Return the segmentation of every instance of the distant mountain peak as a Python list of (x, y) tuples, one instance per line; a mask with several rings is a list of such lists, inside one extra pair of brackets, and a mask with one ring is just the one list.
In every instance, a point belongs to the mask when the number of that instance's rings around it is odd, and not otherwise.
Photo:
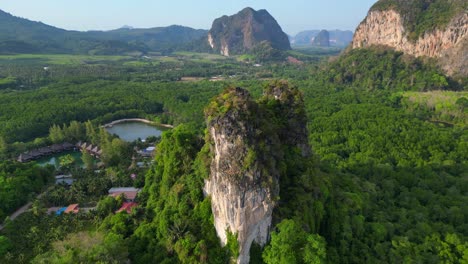
[(130, 30), (134, 29), (134, 27), (127, 25), (124, 25), (118, 29), (126, 29)]
[[(327, 30), (329, 34), (329, 45), (339, 47), (345, 47), (352, 41), (353, 37), (353, 32), (349, 30), (341, 30), (337, 29), (335, 30)], [(313, 45), (315, 39), (319, 34), (322, 31), (314, 29), (315, 30), (310, 30), (302, 31), (297, 34), (291, 38), (291, 43), (295, 45)]]
[(321, 30), (318, 34), (314, 39), (312, 43), (313, 45), (318, 46), (325, 47), (329, 47), (330, 45), (330, 33), (326, 30)]
[(207, 40), (212, 49), (217, 51), (226, 56), (237, 54), (242, 54), (251, 50), (259, 44), (267, 42), (272, 47), (279, 50), (284, 50), (291, 49), (287, 35), (283, 31), (275, 19), (269, 14), (267, 10), (262, 9), (257, 11), (250, 7), (246, 7), (236, 14), (231, 16), (223, 16), (214, 20), (211, 30), (209, 31)]

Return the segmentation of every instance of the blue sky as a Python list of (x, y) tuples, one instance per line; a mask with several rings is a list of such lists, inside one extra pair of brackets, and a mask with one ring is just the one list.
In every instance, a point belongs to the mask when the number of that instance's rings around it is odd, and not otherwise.
[(59, 27), (72, 30), (106, 30), (118, 28), (124, 25), (142, 28), (165, 26), (175, 24), (204, 29), (209, 29), (213, 20), (223, 15), (233, 15), (245, 7), (249, 6), (255, 9), (266, 9), (273, 15), (286, 33), (295, 34), (302, 30), (313, 29), (345, 29), (354, 30), (367, 13), (376, 0), (258, 0), (251, 1), (239, 0), (201, 0), (195, 1), (181, 0), (49, 0), (1, 0), (0, 9), (17, 16)]

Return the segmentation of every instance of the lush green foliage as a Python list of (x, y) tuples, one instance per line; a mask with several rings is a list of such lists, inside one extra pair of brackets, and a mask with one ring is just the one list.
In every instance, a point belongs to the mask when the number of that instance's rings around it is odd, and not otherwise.
[(40, 207), (36, 210), (23, 214), (13, 221), (9, 221), (5, 224), (5, 228), (2, 233), (8, 240), (10, 244), (9, 250), (4, 254), (0, 255), (0, 263), (29, 263), (36, 256), (45, 253), (51, 249), (53, 242), (64, 239), (71, 233), (88, 230), (92, 228), (94, 222), (100, 220), (92, 215), (74, 215), (66, 214), (59, 216), (45, 214), (43, 208)]
[(147, 198), (146, 208), (148, 217), (136, 230), (131, 239), (134, 245), (131, 255), (136, 263), (158, 263), (162, 262), (189, 263), (201, 262), (218, 263), (225, 263), (229, 257), (229, 250), (221, 248), (213, 225), (210, 198), (204, 198), (202, 190), (204, 175), (200, 172), (201, 160), (195, 159), (204, 142), (195, 131), (193, 127), (185, 126), (179, 126), (173, 130), (165, 132), (157, 149), (156, 164), (147, 174), (144, 193)]
[(307, 234), (294, 220), (284, 220), (276, 226), (277, 231), (273, 231), (271, 234), (271, 243), (264, 249), (263, 258), (266, 264), (277, 264), (298, 263), (321, 264), (326, 262), (326, 243), (324, 239), (318, 235), (312, 234)]
[(462, 89), (459, 85), (444, 75), (434, 64), (407, 56), (402, 53), (382, 48), (375, 48), (371, 49), (355, 49), (350, 51), (339, 59), (328, 66), (328, 71), (322, 73), (323, 82), (335, 89), (351, 85), (351, 86), (369, 90), (405, 90), (418, 91), (456, 89)]
[(33, 197), (35, 193), (38, 194), (51, 180), (52, 171), (48, 168), (42, 168), (38, 166), (34, 166), (33, 164), (20, 164), (15, 162), (5, 161), (0, 163), (0, 220), (6, 219), (5, 217), (24, 204)]
[(468, 92), (438, 91), (434, 91), (423, 93), (415, 92), (406, 92), (402, 94), (402, 104), (411, 111), (414, 112), (420, 111), (421, 115), (426, 115), (434, 121), (432, 122), (438, 122), (444, 125), (449, 125), (456, 124), (462, 126), (468, 124)]
[[(460, 92), (440, 92), (418, 93), (425, 90), (444, 89), (461, 90), (463, 86), (444, 76), (434, 67), (394, 52), (379, 50), (355, 50), (326, 66), (307, 63), (303, 65), (269, 64), (256, 68), (229, 61), (211, 62), (178, 61), (171, 57), (169, 62), (142, 62), (140, 66), (110, 65), (93, 67), (85, 65), (82, 72), (75, 66), (64, 66), (62, 71), (50, 70), (50, 76), (20, 67), (0, 68), (3, 78), (16, 78), (16, 83), (0, 93), (0, 156), (27, 145), (12, 142), (19, 140), (31, 141), (50, 132), (49, 138), (38, 139), (28, 144), (37, 145), (84, 136), (94, 143), (100, 143), (112, 153), (124, 151), (124, 156), (108, 159), (108, 164), (120, 164), (103, 170), (101, 174), (80, 171), (75, 185), (68, 189), (62, 186), (51, 187), (39, 201), (49, 206), (78, 201), (94, 205), (99, 200), (97, 213), (86, 215), (56, 217), (43, 215), (35, 202), (33, 210), (12, 222), (8, 221), (0, 237), (0, 263), (28, 262), (33, 258), (51, 260), (73, 252), (86, 259), (104, 255), (115, 246), (128, 246), (128, 258), (135, 263), (191, 263), (196, 262), (225, 263), (236, 252), (220, 246), (213, 224), (210, 201), (203, 196), (202, 189), (211, 159), (201, 131), (203, 126), (203, 107), (230, 82), (165, 82), (185, 76), (198, 76), (206, 78), (218, 73), (227, 78), (233, 73), (236, 86), (247, 87), (254, 100), (262, 97), (263, 81), (251, 80), (257, 78), (286, 78), (304, 93), (305, 114), (294, 107), (285, 108), (267, 99), (262, 107), (270, 115), (279, 117), (268, 127), (273, 130), (286, 126), (295, 114), (307, 115), (300, 123), (308, 123), (310, 144), (314, 153), (312, 159), (302, 159), (298, 148), (284, 146), (279, 201), (274, 213), (274, 224), (278, 224), (271, 242), (264, 250), (254, 245), (252, 261), (261, 262), (262, 250), (267, 263), (278, 252), (285, 253), (274, 257), (286, 259), (292, 255), (306, 263), (323, 260), (324, 248), (328, 263), (466, 263), (468, 206), (466, 178), (467, 162), (466, 102)], [(182, 126), (165, 133), (158, 147), (155, 162), (148, 172), (140, 202), (142, 206), (129, 215), (124, 213), (112, 214), (120, 202), (109, 198), (101, 199), (108, 187), (144, 184), (130, 179), (128, 146), (123, 146), (94, 126), (118, 117), (143, 117), (175, 124), (193, 121), (193, 126)], [(6, 182), (24, 174), (0, 195), (19, 189), (31, 193), (38, 192), (43, 185), (37, 177), (28, 178), (38, 168), (6, 162)], [(64, 252), (55, 250), (54, 245), (68, 243), (66, 237), (72, 233), (96, 229), (117, 239), (111, 244), (99, 240), (97, 252), (75, 244)], [(11, 196), (0, 200), (12, 203), (10, 211), (27, 201)], [(223, 113), (230, 109), (229, 100), (219, 100), (215, 107)], [(247, 155), (246, 164), (263, 155), (256, 148)], [(69, 123), (74, 120), (84, 121), (94, 119), (94, 123)], [(290, 131), (286, 129), (278, 136), (286, 139)], [(34, 84), (23, 90), (17, 86), (29, 83)], [(444, 118), (444, 109), (455, 114)], [(439, 124), (429, 121), (443, 121), (456, 124)], [(436, 100), (435, 108), (431, 110), (431, 101)], [(425, 103), (430, 109), (420, 110)], [(101, 73), (104, 80), (96, 80)], [(294, 251), (284, 249), (291, 246)]]
[[(450, 249), (448, 254), (455, 256), (455, 263), (462, 263), (462, 253), (454, 247), (440, 245), (447, 242), (432, 243), (434, 237), (454, 236), (460, 238), (459, 248), (464, 246), (467, 234), (466, 225), (467, 214), (464, 178), (467, 170), (466, 142), (467, 135), (465, 130), (455, 127), (446, 127), (424, 121), (418, 112), (411, 112), (401, 106), (390, 91), (379, 93), (375, 91), (368, 92), (361, 89), (331, 90), (324, 91), (321, 87), (305, 82), (301, 85), (305, 92), (308, 109), (310, 138), (313, 149), (320, 159), (324, 170), (328, 171), (327, 184), (318, 184), (322, 191), (330, 190), (329, 195), (325, 192), (320, 200), (324, 202), (324, 217), (320, 224), (319, 232), (327, 241), (327, 259), (334, 263), (356, 262), (391, 263), (400, 262), (404, 259), (427, 263), (445, 260), (443, 247)], [(307, 196), (303, 196), (303, 200), (307, 200)]]
[(55, 242), (53, 244), (53, 251), (35, 257), (31, 263), (41, 264), (52, 263), (125, 263), (128, 259), (128, 246), (121, 237), (112, 233), (107, 234), (97, 233), (82, 232), (69, 235), (64, 240)]

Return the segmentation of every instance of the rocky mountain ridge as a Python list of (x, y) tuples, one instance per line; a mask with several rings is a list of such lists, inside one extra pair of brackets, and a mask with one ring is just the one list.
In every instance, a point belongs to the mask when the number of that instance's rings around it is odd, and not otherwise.
[(468, 75), (468, 14), (464, 12), (453, 17), (445, 28), (437, 28), (426, 32), (414, 41), (410, 39), (409, 32), (405, 26), (404, 18), (399, 12), (394, 9), (386, 10), (371, 10), (363, 22), (358, 27), (354, 36), (352, 44), (352, 48), (363, 48), (375, 45), (381, 45), (390, 47), (416, 57), (424, 56), (437, 59), (442, 67), (448, 75), (454, 75), (459, 74), (463, 76)]

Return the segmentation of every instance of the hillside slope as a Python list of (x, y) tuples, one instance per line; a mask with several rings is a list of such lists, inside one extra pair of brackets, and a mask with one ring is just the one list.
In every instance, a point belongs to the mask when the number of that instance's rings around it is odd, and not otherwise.
[(86, 54), (118, 54), (134, 52), (162, 51), (179, 48), (185, 44), (199, 39), (206, 35), (207, 30), (198, 30), (187, 27), (173, 25), (168, 27), (162, 27), (146, 29), (138, 29), (124, 28), (108, 31), (90, 31), (86, 32), (74, 31), (70, 31), (50, 26), (40, 22), (31, 21), (27, 19), (16, 17), (0, 10), (0, 54), (23, 53), (63, 53)]

